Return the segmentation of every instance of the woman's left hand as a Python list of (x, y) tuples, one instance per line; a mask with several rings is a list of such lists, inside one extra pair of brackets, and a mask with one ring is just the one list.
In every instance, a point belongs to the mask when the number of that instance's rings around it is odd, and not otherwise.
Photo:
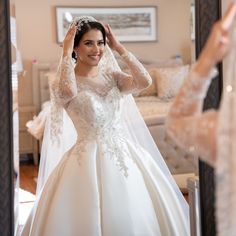
[(119, 41), (114, 34), (110, 26), (109, 25), (105, 25), (104, 27), (106, 31), (107, 41), (108, 44), (111, 49), (116, 51), (120, 54), (124, 53), (125, 49), (124, 47)]
[(232, 31), (234, 21), (236, 14), (236, 2), (232, 2), (223, 16), (219, 21), (215, 23), (212, 29), (205, 46), (204, 47), (199, 57), (198, 62), (195, 67), (195, 71), (202, 75), (208, 75), (210, 70), (219, 62), (224, 58), (232, 47), (232, 42), (233, 38)]

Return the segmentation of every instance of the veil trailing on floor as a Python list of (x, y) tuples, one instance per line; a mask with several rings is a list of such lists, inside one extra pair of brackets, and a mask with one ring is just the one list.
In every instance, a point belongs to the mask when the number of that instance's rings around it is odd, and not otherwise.
[[(57, 103), (56, 96), (55, 94), (57, 89), (58, 80), (60, 76), (60, 68), (56, 79), (50, 81), (51, 89), (51, 111), (50, 118), (47, 119), (43, 141), (42, 152), (37, 190), (37, 194), (39, 194), (45, 181), (53, 169), (60, 160), (65, 152), (71, 148), (76, 141), (77, 137), (74, 126), (70, 119), (61, 105)], [(149, 152), (160, 169), (172, 187), (174, 193), (178, 199), (179, 205), (182, 210), (184, 216), (189, 225), (189, 208), (182, 194), (174, 180), (157, 147), (137, 107), (132, 95), (127, 94), (123, 96), (123, 107), (122, 120), (126, 137), (133, 142), (141, 146)], [(111, 70), (115, 71), (119, 71), (121, 70), (110, 48), (106, 45), (105, 51), (103, 56), (99, 63), (99, 70), (106, 72)]]
[(223, 83), (224, 85), (222, 102), (221, 103), (219, 115), (219, 122), (217, 140), (217, 150), (216, 173), (216, 188), (217, 195), (216, 199), (217, 219), (217, 225), (218, 235), (222, 236), (223, 235), (231, 236), (235, 235), (236, 229), (236, 158), (236, 26), (234, 26), (233, 37), (233, 47), (229, 55), (226, 59), (227, 62), (226, 75)]

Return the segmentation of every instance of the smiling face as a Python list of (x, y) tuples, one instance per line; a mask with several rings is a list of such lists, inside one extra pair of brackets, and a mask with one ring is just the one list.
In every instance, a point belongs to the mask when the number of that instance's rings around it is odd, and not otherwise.
[(80, 63), (84, 64), (88, 66), (97, 66), (100, 60), (103, 55), (105, 47), (105, 44), (102, 33), (100, 30), (96, 29), (91, 29), (91, 30), (84, 34), (79, 43), (79, 44), (74, 50), (77, 55), (77, 62)]

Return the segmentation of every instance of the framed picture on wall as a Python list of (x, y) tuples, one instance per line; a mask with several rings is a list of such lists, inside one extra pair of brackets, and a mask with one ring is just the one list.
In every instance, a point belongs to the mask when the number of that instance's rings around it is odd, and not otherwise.
[(128, 42), (151, 41), (157, 41), (157, 6), (150, 6), (148, 7), (56, 7), (57, 36), (58, 43), (62, 42), (69, 26), (74, 18), (80, 16), (84, 15), (88, 15), (92, 16), (102, 23), (110, 25), (118, 39), (122, 42)]

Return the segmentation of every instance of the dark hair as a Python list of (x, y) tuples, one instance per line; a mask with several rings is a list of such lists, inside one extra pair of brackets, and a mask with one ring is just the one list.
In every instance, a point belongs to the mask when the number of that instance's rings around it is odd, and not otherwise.
[[(94, 21), (92, 22), (83, 23), (80, 30), (76, 32), (76, 34), (74, 40), (74, 48), (78, 46), (84, 34), (88, 32), (93, 29), (97, 29), (97, 30), (101, 31), (103, 37), (104, 43), (105, 45), (106, 43), (106, 34), (105, 29), (101, 23)], [(72, 56), (72, 57), (76, 62), (77, 60), (77, 59), (75, 54), (73, 51)]]

